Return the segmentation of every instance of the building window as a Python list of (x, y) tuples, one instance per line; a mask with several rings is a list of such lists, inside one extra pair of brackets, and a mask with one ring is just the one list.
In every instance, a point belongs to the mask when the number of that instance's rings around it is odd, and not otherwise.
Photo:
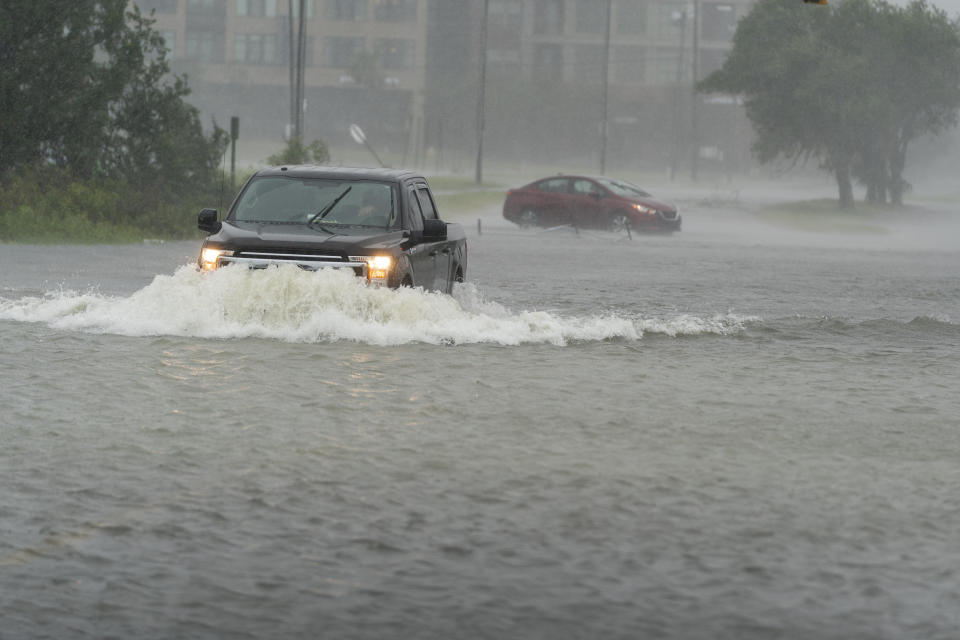
[(236, 13), (238, 16), (255, 17), (276, 17), (276, 6), (277, 0), (236, 0)]
[(572, 49), (575, 57), (572, 69), (576, 81), (583, 84), (594, 84), (602, 82), (603, 76), (603, 57), (606, 50), (603, 45), (586, 44), (584, 45), (577, 45)]
[(325, 17), (331, 20), (354, 21), (360, 21), (364, 19), (366, 14), (366, 0), (326, 0), (325, 9)]
[(235, 34), (234, 41), (234, 51), (236, 61), (248, 64), (270, 65), (278, 63), (276, 36), (271, 34)]
[(639, 1), (633, 0), (629, 1), (621, 0), (617, 5), (616, 16), (616, 28), (618, 33), (623, 34), (627, 34), (642, 35), (646, 33), (647, 27), (647, 15), (648, 7), (647, 2), (643, 0)]
[(612, 63), (613, 75), (617, 82), (623, 84), (643, 84), (645, 80), (645, 64), (644, 47), (635, 45), (614, 46)]
[(344, 69), (349, 67), (356, 56), (363, 52), (364, 48), (364, 39), (360, 37), (329, 36), (324, 39), (324, 66), (332, 68), (339, 68)]
[(519, 0), (490, 0), (489, 7), (489, 20), (490, 24), (502, 27), (519, 26), (522, 16), (522, 7)]
[(177, 12), (178, 4), (178, 0), (136, 0), (136, 3), (144, 14), (149, 14), (154, 11), (158, 14), (173, 14)]
[(717, 50), (707, 49), (700, 52), (700, 63), (698, 71), (698, 76), (702, 79), (722, 67), (729, 53), (727, 50)]
[(578, 33), (605, 33), (607, 22), (607, 4), (593, 0), (577, 0), (576, 9), (576, 29)]
[(655, 78), (653, 79), (656, 84), (673, 86), (678, 83), (678, 73), (682, 84), (685, 79), (685, 66), (680, 66), (682, 59), (677, 49), (668, 49), (660, 48), (655, 51)]
[(223, 36), (221, 32), (214, 31), (194, 30), (187, 30), (186, 34), (185, 53), (185, 57), (189, 59), (204, 62), (223, 62)]
[(417, 0), (371, 0), (374, 8), (374, 17), (376, 21), (391, 22), (411, 22), (416, 20), (417, 14)]
[(729, 4), (707, 3), (702, 6), (703, 11), (701, 19), (701, 33), (704, 40), (727, 42), (731, 41), (736, 30), (736, 14), (733, 6)]
[(176, 48), (176, 32), (171, 30), (161, 30), (160, 33), (164, 41), (164, 46), (167, 52), (168, 59), (174, 57)]
[(520, 53), (518, 49), (512, 48), (495, 48), (487, 50), (487, 59), (490, 71), (500, 71), (502, 72), (514, 70), (520, 63)]
[(201, 16), (213, 16), (223, 18), (226, 16), (226, 0), (187, 0), (186, 10), (188, 15)]
[(408, 70), (413, 68), (414, 64), (414, 41), (407, 39), (378, 39), (375, 44), (376, 55), (381, 68), (393, 70)]
[[(314, 17), (314, 0), (306, 0), (306, 18), (309, 20)], [(300, 8), (300, 0), (293, 0), (293, 11), (292, 16), (295, 20), (299, 18)]]
[(686, 5), (682, 3), (666, 3), (659, 6), (659, 25), (662, 33), (675, 33), (681, 30), (684, 23), (689, 18)]
[[(276, 54), (276, 64), (291, 64), (290, 56), (291, 55), (289, 39), (283, 33), (277, 41), (280, 44)], [(304, 50), (305, 66), (309, 67), (314, 65), (314, 38), (307, 35)], [(296, 58), (296, 51), (293, 52), (294, 62)]]
[(564, 21), (564, 0), (536, 0), (534, 7), (534, 34), (556, 35), (563, 33)]
[(557, 44), (537, 44), (534, 49), (534, 71), (536, 79), (553, 83), (562, 81), (563, 77), (563, 53), (562, 46)]

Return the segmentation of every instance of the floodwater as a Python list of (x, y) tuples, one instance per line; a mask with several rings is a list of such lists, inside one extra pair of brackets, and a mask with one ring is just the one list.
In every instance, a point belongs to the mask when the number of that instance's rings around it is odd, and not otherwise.
[(956, 217), (948, 212), (912, 220), (885, 219), (873, 232), (818, 234), (773, 227), (735, 209), (685, 207), (685, 231), (670, 237), (517, 230), (490, 216), (480, 236), (471, 223), (468, 280), (453, 296), (367, 288), (339, 274), (282, 269), (199, 274), (192, 269), (199, 242), (113, 247), (0, 246), (0, 638), (647, 639), (955, 639), (960, 631), (960, 265)]

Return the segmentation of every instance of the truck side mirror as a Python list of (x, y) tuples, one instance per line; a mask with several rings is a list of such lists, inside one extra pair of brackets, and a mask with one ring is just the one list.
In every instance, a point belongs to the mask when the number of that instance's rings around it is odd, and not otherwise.
[(203, 231), (210, 233), (214, 233), (220, 230), (221, 224), (217, 218), (217, 209), (204, 208), (198, 214), (197, 222), (198, 228)]
[(425, 219), (423, 222), (423, 236), (424, 240), (433, 241), (445, 240), (447, 237), (447, 226), (444, 221), (437, 219)]

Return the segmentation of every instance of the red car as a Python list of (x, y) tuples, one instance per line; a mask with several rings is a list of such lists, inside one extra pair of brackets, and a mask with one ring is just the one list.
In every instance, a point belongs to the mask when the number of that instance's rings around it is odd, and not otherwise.
[(537, 226), (547, 227), (571, 224), (577, 227), (622, 230), (629, 226), (632, 230), (666, 232), (680, 231), (681, 217), (675, 205), (657, 199), (639, 187), (618, 179), (573, 175), (559, 175), (541, 179), (519, 188), (508, 191), (503, 208), (503, 217), (523, 227)]

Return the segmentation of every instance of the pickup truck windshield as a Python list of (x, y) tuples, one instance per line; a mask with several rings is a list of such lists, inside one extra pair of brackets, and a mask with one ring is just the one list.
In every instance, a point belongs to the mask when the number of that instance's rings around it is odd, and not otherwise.
[(377, 227), (387, 229), (395, 227), (398, 222), (397, 199), (393, 185), (374, 181), (295, 178), (267, 176), (254, 179), (245, 189), (230, 218), (239, 222), (256, 222), (306, 224), (320, 212), (324, 212), (322, 223)]

